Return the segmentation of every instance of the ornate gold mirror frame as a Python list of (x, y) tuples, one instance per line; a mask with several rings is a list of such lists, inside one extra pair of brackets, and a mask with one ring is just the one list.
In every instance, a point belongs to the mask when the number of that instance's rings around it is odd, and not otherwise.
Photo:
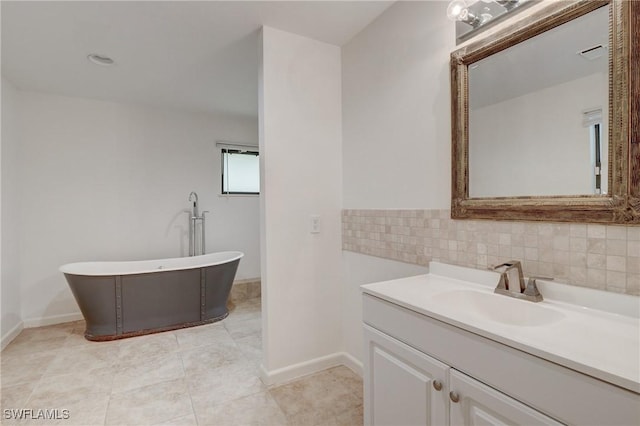
[[(553, 2), (521, 21), (459, 49), (451, 53), (452, 133), (452, 196), (451, 215), (453, 219), (479, 219), (640, 224), (640, 41), (640, 1), (616, 0), (575, 0), (569, 1)], [(609, 72), (609, 194), (601, 195), (496, 197), (469, 198), (469, 129), (468, 66), (473, 63), (605, 5), (609, 6), (609, 43), (610, 49)]]

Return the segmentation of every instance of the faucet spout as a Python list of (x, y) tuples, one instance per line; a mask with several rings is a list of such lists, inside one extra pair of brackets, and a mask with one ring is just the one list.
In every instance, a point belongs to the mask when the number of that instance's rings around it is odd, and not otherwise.
[[(510, 288), (510, 285), (516, 281), (519, 285), (519, 292), (522, 293), (525, 291), (525, 282), (523, 273), (521, 263), (520, 261), (512, 260), (513, 261), (506, 262), (500, 265), (493, 267), (494, 270), (501, 272), (501, 277), (499, 287), (502, 287), (506, 290), (512, 291), (516, 291), (516, 288)], [(502, 271), (499, 270), (503, 267)]]
[(198, 194), (194, 191), (192, 191), (189, 195), (189, 201), (193, 203), (192, 217), (198, 217), (199, 215)]
[[(526, 287), (522, 269), (521, 262), (513, 260), (496, 266), (491, 269), (500, 273), (500, 279), (493, 293), (495, 293), (534, 302), (541, 302), (543, 298), (536, 285), (536, 279), (544, 279), (551, 280), (554, 278), (536, 277), (530, 277)], [(516, 285), (516, 281), (519, 285), (519, 288), (510, 288), (511, 284)]]
[[(196, 192), (192, 191), (189, 195), (188, 201), (192, 203), (192, 209), (190, 213), (189, 224), (189, 256), (194, 256), (202, 254), (205, 254), (205, 213), (209, 213), (206, 211), (200, 212), (198, 196)], [(200, 237), (196, 236), (199, 229)]]

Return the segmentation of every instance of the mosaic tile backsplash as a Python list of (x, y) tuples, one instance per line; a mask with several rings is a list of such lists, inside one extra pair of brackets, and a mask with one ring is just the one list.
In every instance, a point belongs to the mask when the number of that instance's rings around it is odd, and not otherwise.
[(550, 276), (563, 283), (640, 296), (640, 227), (591, 224), (451, 220), (449, 210), (361, 210), (349, 209), (342, 212), (342, 242), (343, 250), (425, 266), (432, 260), (469, 267), (484, 268), (514, 259), (522, 261), (525, 275)]

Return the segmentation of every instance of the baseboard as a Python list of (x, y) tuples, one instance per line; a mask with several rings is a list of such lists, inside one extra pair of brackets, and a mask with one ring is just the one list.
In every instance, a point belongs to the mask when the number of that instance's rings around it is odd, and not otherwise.
[(343, 365), (350, 369), (361, 378), (363, 377), (363, 363), (348, 353), (342, 353), (343, 359)]
[(246, 279), (234, 280), (233, 284), (235, 285), (238, 284), (251, 283), (256, 282), (260, 282), (261, 280), (260, 276), (255, 278), (250, 278)]
[(267, 371), (263, 364), (260, 367), (261, 380), (268, 386), (283, 384), (292, 380), (334, 367), (342, 365), (346, 366), (360, 376), (362, 376), (363, 365), (352, 356), (344, 352), (339, 352), (307, 361), (271, 371)]
[(24, 328), (24, 324), (21, 320), (19, 323), (10, 330), (3, 336), (1, 337), (0, 344), (0, 350), (4, 350), (5, 347), (18, 336), (23, 329)]
[(55, 315), (47, 317), (33, 318), (24, 320), (24, 328), (31, 328), (51, 325), (69, 322), (81, 320), (83, 319), (82, 313), (78, 312), (76, 313), (65, 314), (59, 315)]

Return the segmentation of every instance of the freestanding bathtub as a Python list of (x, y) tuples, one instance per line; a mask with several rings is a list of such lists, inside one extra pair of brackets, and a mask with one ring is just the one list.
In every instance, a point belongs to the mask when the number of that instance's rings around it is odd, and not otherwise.
[(116, 262), (86, 262), (66, 264), (60, 267), (86, 321), (85, 339), (95, 341), (104, 341), (205, 324), (223, 319), (229, 314), (226, 305), (239, 262), (243, 256), (242, 252), (231, 251), (188, 257), (157, 260)]

